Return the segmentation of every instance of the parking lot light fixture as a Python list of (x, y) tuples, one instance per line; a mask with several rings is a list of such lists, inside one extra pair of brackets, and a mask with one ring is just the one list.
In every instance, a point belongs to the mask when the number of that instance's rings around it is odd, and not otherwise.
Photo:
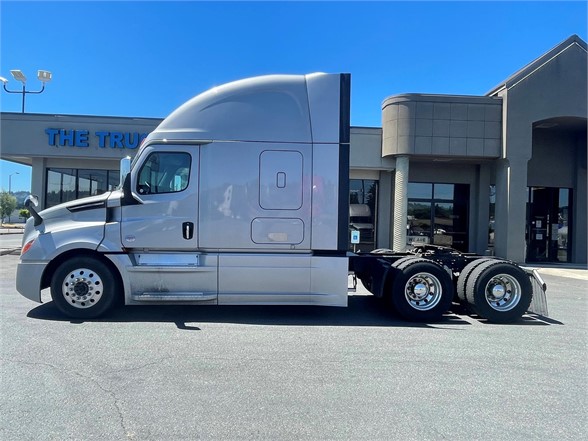
[(37, 76), (38, 80), (42, 82), (42, 83), (46, 83), (52, 80), (52, 73), (48, 71), (42, 70), (38, 70)]
[(15, 80), (19, 81), (23, 83), (23, 86), (26, 82), (26, 77), (21, 70), (12, 70), (10, 71)]
[(5, 85), (9, 82), (5, 77), (0, 77), (0, 82), (2, 82), (4, 90), (8, 93), (17, 93), (22, 94), (22, 114), (25, 110), (25, 100), (26, 94), (40, 94), (45, 90), (45, 86), (47, 82), (51, 81), (52, 77), (52, 73), (50, 71), (40, 70), (38, 71), (37, 76), (38, 80), (42, 83), (42, 89), (35, 91), (26, 90), (26, 77), (21, 70), (16, 69), (10, 71), (10, 72), (14, 79), (22, 83), (22, 90), (9, 90)]

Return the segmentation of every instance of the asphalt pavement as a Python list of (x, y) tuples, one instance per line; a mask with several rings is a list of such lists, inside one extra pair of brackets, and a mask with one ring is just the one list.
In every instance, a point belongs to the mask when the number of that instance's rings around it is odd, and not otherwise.
[(574, 440), (587, 438), (588, 393), (587, 380), (588, 306), (587, 278), (578, 269), (574, 278), (544, 273), (548, 286), (549, 318), (530, 316), (513, 325), (492, 325), (460, 312), (447, 314), (440, 323), (416, 324), (403, 322), (362, 291), (350, 297), (349, 308), (261, 306), (257, 307), (199, 306), (152, 306), (122, 307), (104, 319), (72, 322), (59, 314), (45, 291), (42, 305), (25, 299), (14, 290), (14, 276), (18, 255), (0, 256), (1, 365), (0, 440), (247, 440), (251, 439), (282, 440), (364, 439), (369, 440)]
[(0, 226), (0, 256), (7, 254), (15, 253), (19, 252), (22, 244), (22, 240), (24, 227), (24, 224), (14, 224), (6, 226), (4, 225)]

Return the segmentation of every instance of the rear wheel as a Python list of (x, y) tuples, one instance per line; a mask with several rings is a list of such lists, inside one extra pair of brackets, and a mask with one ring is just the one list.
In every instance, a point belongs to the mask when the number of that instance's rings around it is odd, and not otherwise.
[(399, 315), (410, 321), (438, 321), (450, 307), (453, 299), (453, 284), (449, 275), (442, 267), (425, 259), (413, 258), (401, 261), (396, 267), (398, 271), (396, 275), (389, 294), (392, 305)]
[(467, 283), (466, 290), (467, 301), (472, 309), (481, 317), (496, 323), (509, 323), (518, 320), (528, 309), (531, 303), (533, 294), (531, 281), (523, 269), (511, 263), (503, 261), (490, 260), (478, 266), (472, 273)]
[(117, 279), (110, 268), (103, 262), (95, 258), (83, 256), (71, 258), (62, 263), (54, 273), (51, 283), (51, 296), (58, 309), (70, 318), (94, 318), (102, 315), (112, 308), (119, 295), (120, 287)]
[(467, 300), (466, 291), (467, 283), (472, 273), (476, 268), (482, 264), (492, 260), (496, 262), (498, 260), (485, 258), (483, 258), (474, 260), (467, 264), (461, 272), (458, 278), (456, 286), (456, 293), (460, 301), (467, 304)]

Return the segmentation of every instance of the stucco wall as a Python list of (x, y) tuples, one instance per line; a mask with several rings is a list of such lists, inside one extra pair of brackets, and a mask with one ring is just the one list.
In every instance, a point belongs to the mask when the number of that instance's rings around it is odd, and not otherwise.
[[(501, 161), (497, 161), (496, 170), (496, 254), (517, 261), (525, 261), (525, 243), (526, 207), (528, 179), (528, 164), (533, 155), (533, 123), (560, 117), (573, 117), (586, 119), (587, 111), (587, 75), (586, 50), (578, 44), (572, 43), (555, 54), (549, 54), (531, 65), (528, 72), (524, 72), (507, 82), (506, 88), (493, 92), (503, 98), (503, 129)], [(574, 247), (579, 247), (580, 234), (574, 241)], [(586, 262), (586, 256), (579, 256), (580, 261)], [(538, 166), (534, 164), (533, 174)], [(544, 148), (538, 146), (538, 151)]]
[(500, 153), (501, 117), (501, 100), (497, 98), (463, 96), (406, 94), (390, 97), (385, 100), (382, 107), (383, 139), (382, 156), (399, 155), (447, 157), (496, 158)]

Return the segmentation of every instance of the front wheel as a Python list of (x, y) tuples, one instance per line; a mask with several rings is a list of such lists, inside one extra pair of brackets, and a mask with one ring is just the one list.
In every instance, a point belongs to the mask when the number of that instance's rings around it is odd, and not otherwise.
[(119, 295), (120, 287), (117, 279), (110, 268), (103, 262), (95, 258), (83, 256), (71, 258), (63, 262), (54, 273), (51, 283), (51, 296), (57, 308), (68, 317), (75, 318), (94, 318), (104, 314), (113, 307)]
[(449, 310), (453, 299), (453, 284), (447, 272), (440, 266), (424, 259), (413, 258), (404, 260), (400, 265), (396, 266), (397, 272), (392, 287), (392, 292), (389, 293), (392, 305), (397, 312), (405, 319), (411, 321), (438, 321), (445, 312)]

